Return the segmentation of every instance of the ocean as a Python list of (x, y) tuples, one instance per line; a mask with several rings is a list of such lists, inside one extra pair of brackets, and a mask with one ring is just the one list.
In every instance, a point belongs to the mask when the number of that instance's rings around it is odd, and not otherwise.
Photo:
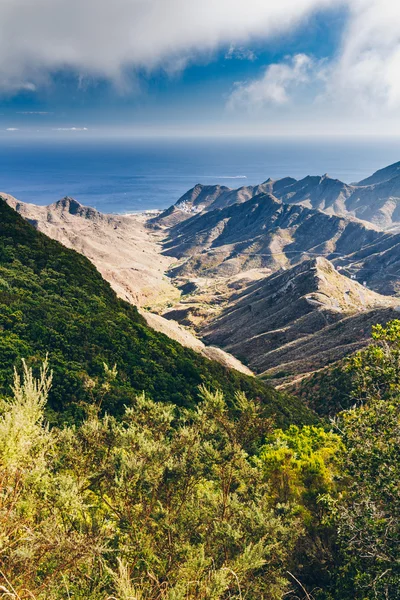
[(160, 139), (110, 140), (21, 140), (11, 136), (7, 140), (3, 137), (0, 141), (0, 190), (10, 194), (23, 201), (44, 205), (49, 204), (67, 195), (104, 212), (125, 213), (166, 208), (177, 201), (180, 196), (197, 183), (225, 185), (231, 187), (261, 183), (270, 177), (275, 179), (289, 175), (296, 178), (327, 173), (348, 183), (360, 180), (378, 169), (400, 160), (400, 139), (329, 140), (247, 139)]

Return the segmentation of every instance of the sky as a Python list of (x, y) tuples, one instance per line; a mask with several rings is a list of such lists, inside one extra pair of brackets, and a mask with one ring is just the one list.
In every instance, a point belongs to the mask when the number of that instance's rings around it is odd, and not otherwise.
[(400, 3), (396, 0), (18, 0), (17, 0), (0, 0), (0, 137), (12, 137), (171, 136), (331, 136), (400, 135)]

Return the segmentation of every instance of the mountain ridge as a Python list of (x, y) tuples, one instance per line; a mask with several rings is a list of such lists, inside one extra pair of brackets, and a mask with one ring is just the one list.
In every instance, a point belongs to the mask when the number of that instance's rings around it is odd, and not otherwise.
[[(146, 296), (150, 306), (156, 301), (158, 285), (166, 285), (168, 291), (152, 317), (141, 305), (141, 313), (153, 327), (171, 335), (202, 352), (215, 352), (207, 344), (219, 345), (278, 385), (285, 385), (294, 377), (324, 366), (366, 343), (371, 325), (396, 316), (398, 299), (373, 294), (400, 294), (400, 234), (382, 228), (351, 213), (364, 214), (367, 206), (370, 215), (396, 218), (396, 201), (387, 195), (400, 189), (399, 162), (373, 174), (374, 181), (368, 185), (346, 184), (327, 175), (306, 177), (300, 180), (288, 177), (280, 180), (268, 179), (258, 186), (243, 186), (235, 190), (222, 186), (194, 186), (171, 207), (156, 217), (138, 217), (102, 214), (67, 197), (47, 207), (30, 208), (19, 203), (14, 207), (38, 228), (82, 252), (96, 264), (101, 264), (108, 252), (118, 261), (133, 230), (142, 232), (128, 252), (129, 256), (144, 254), (144, 239), (154, 240), (149, 258), (155, 293)], [(292, 311), (283, 305), (279, 318), (269, 303), (275, 283), (288, 277), (303, 280), (304, 294), (288, 298)], [(236, 343), (231, 335), (223, 336), (226, 326), (234, 332), (233, 313), (237, 321), (236, 329), (246, 331), (255, 293), (259, 294), (257, 306), (264, 297), (265, 312), (257, 317), (263, 330), (253, 335), (246, 333)], [(122, 297), (130, 269), (121, 270), (119, 280), (115, 262), (110, 269), (101, 271)], [(341, 306), (334, 284), (323, 290), (312, 285), (324, 277), (335, 281), (346, 306)], [(138, 276), (131, 280), (131, 290), (143, 289), (146, 272), (138, 261)], [(206, 343), (206, 348), (201, 347), (201, 341), (191, 337), (187, 328), (196, 331)], [(371, 298), (371, 304), (359, 301), (352, 304), (351, 297)], [(110, 242), (108, 247), (103, 244), (107, 235)], [(305, 328), (307, 335), (296, 335)], [(285, 375), (277, 376), (280, 366)], [(135, 301), (132, 292), (128, 301)]]
[(216, 208), (223, 208), (232, 204), (243, 202), (261, 193), (270, 193), (288, 204), (301, 204), (307, 207), (324, 211), (339, 216), (353, 217), (372, 223), (381, 228), (400, 226), (400, 163), (396, 163), (380, 170), (358, 183), (348, 184), (327, 175), (315, 176), (309, 175), (299, 180), (290, 177), (274, 180), (270, 178), (258, 185), (241, 187), (236, 189), (218, 185), (206, 185), (198, 184), (182, 196), (176, 203), (153, 220), (154, 225), (169, 227), (186, 220), (195, 213)]
[(255, 283), (232, 298), (230, 305), (221, 312), (219, 316), (206, 326), (202, 332), (205, 340), (216, 344), (238, 356), (246, 356), (249, 365), (259, 374), (273, 379), (275, 384), (289, 381), (296, 376), (309, 373), (354, 351), (367, 342), (371, 325), (395, 317), (400, 302), (395, 299), (378, 295), (339, 273), (331, 262), (321, 257), (317, 257), (299, 264), (284, 272), (274, 274)]

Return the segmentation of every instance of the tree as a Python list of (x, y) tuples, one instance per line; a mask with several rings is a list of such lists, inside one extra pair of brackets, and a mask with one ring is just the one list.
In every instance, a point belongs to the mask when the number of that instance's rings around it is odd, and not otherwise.
[(293, 425), (286, 430), (275, 430), (267, 438), (267, 443), (261, 448), (260, 461), (270, 488), (275, 505), (299, 518), (299, 525), (302, 529), (292, 553), (290, 568), (302, 585), (313, 593), (313, 597), (322, 590), (326, 590), (331, 584), (332, 575), (336, 566), (336, 532), (331, 517), (331, 503), (338, 495), (342, 486), (340, 468), (340, 458), (344, 448), (340, 436), (321, 427), (310, 426), (298, 427)]
[(343, 566), (339, 575), (337, 597), (364, 600), (396, 600), (400, 598), (400, 405), (399, 397), (390, 400), (372, 399), (365, 405), (343, 413), (338, 422), (347, 451), (343, 457), (343, 468), (347, 476), (347, 487), (346, 492), (336, 506), (336, 522), (338, 529), (340, 545), (343, 556)]
[[(46, 365), (38, 382), (25, 366), (22, 383), (16, 374), (13, 400), (4, 403), (0, 420), (0, 480), (3, 484), (0, 495), (0, 592), (19, 599), (54, 600), (71, 597), (81, 600), (95, 600), (139, 598), (150, 600), (224, 600), (238, 598), (278, 600), (288, 590), (287, 567), (299, 531), (297, 515), (277, 509), (272, 497), (269, 481), (260, 465), (249, 455), (258, 440), (271, 432), (271, 422), (262, 416), (262, 405), (248, 400), (241, 394), (237, 395), (235, 407), (229, 408), (220, 392), (213, 393), (201, 388), (202, 400), (194, 410), (179, 409), (174, 405), (155, 402), (140, 394), (121, 419), (100, 414), (100, 408), (89, 404), (87, 417), (80, 425), (49, 429), (44, 420), (45, 401), (51, 384)], [(94, 383), (91, 387), (98, 385), (101, 399), (118, 372), (106, 368), (105, 383)]]

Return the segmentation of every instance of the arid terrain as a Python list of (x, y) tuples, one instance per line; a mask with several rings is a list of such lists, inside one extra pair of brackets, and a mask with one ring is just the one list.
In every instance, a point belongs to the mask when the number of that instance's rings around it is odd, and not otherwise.
[[(7, 203), (42, 232), (88, 257), (121, 298), (136, 305), (151, 327), (210, 358), (247, 373), (254, 372), (280, 386), (285, 386), (344, 357), (367, 343), (372, 325), (396, 317), (400, 301), (395, 297), (400, 288), (400, 237), (396, 211), (387, 209), (398, 201), (385, 195), (395, 190), (399, 167), (393, 164), (356, 185), (348, 186), (326, 176), (298, 181), (291, 178), (233, 190), (219, 186), (195, 186), (172, 207), (158, 214), (111, 215), (101, 213), (67, 197), (46, 207), (23, 203), (3, 193)], [(369, 210), (360, 209), (365, 200)]]

